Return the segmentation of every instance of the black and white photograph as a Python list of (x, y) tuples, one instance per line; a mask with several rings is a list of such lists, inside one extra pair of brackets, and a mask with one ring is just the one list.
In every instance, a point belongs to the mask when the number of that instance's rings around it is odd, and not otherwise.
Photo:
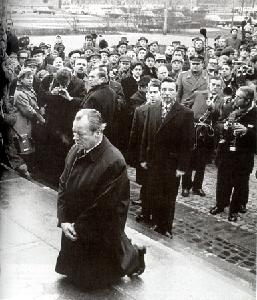
[(0, 300), (256, 300), (257, 124), (257, 1), (252, 0), (0, 0)]

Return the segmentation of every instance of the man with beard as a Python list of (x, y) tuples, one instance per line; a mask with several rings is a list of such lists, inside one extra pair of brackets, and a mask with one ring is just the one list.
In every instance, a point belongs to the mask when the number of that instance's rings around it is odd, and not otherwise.
[(152, 198), (153, 207), (152, 212), (152, 220), (155, 225), (154, 230), (172, 239), (172, 227), (174, 216), (176, 199), (181, 176), (187, 171), (189, 165), (191, 152), (193, 147), (194, 127), (194, 121), (193, 112), (189, 109), (183, 106), (176, 101), (176, 83), (170, 78), (165, 78), (161, 84), (161, 102), (148, 107), (142, 139), (141, 151), (140, 158), (141, 166), (148, 169), (150, 179), (149, 186), (150, 189), (149, 194)]

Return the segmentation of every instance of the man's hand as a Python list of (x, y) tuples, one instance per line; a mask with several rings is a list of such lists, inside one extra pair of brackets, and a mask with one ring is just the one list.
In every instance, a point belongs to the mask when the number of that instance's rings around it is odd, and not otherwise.
[(208, 99), (207, 101), (206, 99), (206, 105), (211, 108), (215, 108), (214, 107), (215, 104), (212, 102), (214, 101), (212, 101)]
[(180, 177), (184, 175), (185, 173), (185, 172), (180, 170), (176, 170), (176, 177)]
[(65, 89), (61, 89), (60, 91), (62, 92), (59, 92), (59, 96), (60, 95), (69, 101), (71, 101), (73, 99), (70, 95), (68, 91)]
[(77, 239), (77, 234), (74, 228), (74, 223), (61, 223), (61, 227), (63, 231), (63, 232), (67, 238), (68, 238), (72, 241), (76, 241)]
[(248, 128), (243, 125), (239, 123), (235, 123), (234, 126), (234, 135), (238, 136), (236, 135), (240, 135), (239, 136), (246, 134), (247, 130), (247, 129)]
[(141, 162), (140, 165), (143, 169), (147, 169), (147, 162)]
[(52, 90), (51, 89), (51, 94), (54, 95), (59, 95), (59, 89), (60, 88), (56, 87)]

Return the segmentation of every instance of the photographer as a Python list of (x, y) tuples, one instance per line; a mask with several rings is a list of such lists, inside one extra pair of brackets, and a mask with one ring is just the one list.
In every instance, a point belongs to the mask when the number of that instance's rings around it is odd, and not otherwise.
[(248, 201), (249, 187), (249, 177), (254, 165), (254, 154), (256, 151), (256, 125), (257, 111), (254, 105), (254, 90), (246, 86), (243, 86), (238, 89), (234, 102), (234, 111), (230, 114), (228, 119), (223, 125), (221, 129), (221, 135), (218, 147), (217, 156), (217, 164), (218, 168), (216, 194), (216, 206), (211, 209), (210, 213), (214, 215), (223, 212), (225, 207), (230, 205), (228, 220), (235, 222), (237, 221), (239, 212), (244, 213), (246, 212), (246, 205)]
[(65, 67), (59, 69), (56, 74), (52, 74), (45, 77), (42, 82), (40, 95), (41, 103), (45, 108), (46, 125), (44, 130), (46, 132), (40, 136), (45, 138), (41, 142), (41, 151), (44, 155), (40, 155), (41, 159), (43, 156), (46, 161), (42, 162), (43, 165), (51, 163), (52, 168), (46, 172), (48, 172), (47, 176), (52, 179), (53, 183), (57, 183), (58, 178), (63, 168), (64, 160), (66, 155), (72, 144), (72, 124), (74, 117), (79, 109), (85, 94), (85, 86), (83, 80), (82, 80), (71, 74), (71, 70)]

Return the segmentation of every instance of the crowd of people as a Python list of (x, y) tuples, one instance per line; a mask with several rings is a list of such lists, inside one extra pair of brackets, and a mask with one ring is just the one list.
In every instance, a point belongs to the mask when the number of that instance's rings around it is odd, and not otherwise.
[(81, 48), (66, 53), (62, 38), (58, 34), (54, 45), (46, 44), (42, 36), (42, 42), (36, 46), (32, 46), (27, 36), (17, 38), (12, 30), (12, 21), (7, 19), (7, 26), (1, 29), (0, 77), (1, 91), (1, 151), (4, 162), (25, 176), (30, 177), (38, 171), (45, 174), (52, 183), (57, 184), (64, 167), (65, 158), (73, 144), (74, 134), (72, 130), (74, 117), (82, 109), (95, 109), (100, 113), (106, 126), (104, 133), (110, 142), (121, 151), (129, 165), (136, 168), (136, 180), (141, 186), (140, 197), (141, 213), (136, 217), (137, 221), (151, 223), (154, 230), (172, 238), (172, 224), (174, 216), (176, 199), (181, 179), (182, 197), (189, 197), (191, 192), (204, 198), (204, 177), (206, 164), (215, 160), (217, 167), (216, 205), (209, 212), (214, 215), (223, 211), (229, 205), (228, 221), (237, 221), (238, 213), (246, 213), (249, 190), (249, 178), (254, 166), (254, 156), (256, 149), (257, 30), (250, 24), (245, 24), (242, 28), (232, 27), (228, 36), (217, 36), (213, 47), (207, 46), (204, 35), (193, 38), (191, 45), (184, 45), (179, 41), (171, 41), (166, 45), (159, 45), (158, 41), (150, 41), (144, 36), (138, 38), (137, 44), (131, 45), (125, 36), (115, 45), (94, 33), (87, 34), (81, 44)]

